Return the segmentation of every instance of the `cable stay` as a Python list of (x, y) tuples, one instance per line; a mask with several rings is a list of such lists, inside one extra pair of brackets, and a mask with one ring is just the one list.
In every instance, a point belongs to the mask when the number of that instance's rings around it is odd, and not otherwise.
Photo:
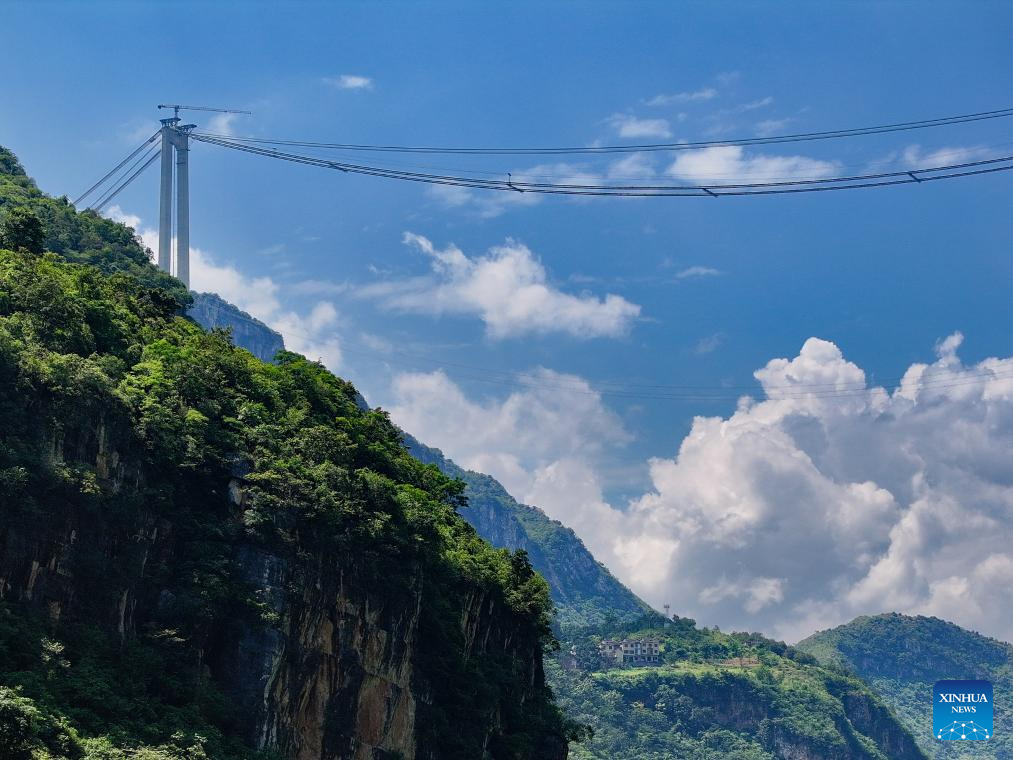
[[(110, 191), (98, 201), (89, 207), (96, 212), (100, 212), (128, 186), (142, 173), (159, 158), (161, 151), (157, 147), (141, 157), (130, 169), (133, 170), (121, 183)], [(138, 164), (142, 164), (138, 168), (134, 169)]]
[(158, 138), (158, 132), (157, 132), (142, 143), (125, 159), (111, 168), (108, 173), (92, 185), (74, 201), (74, 206), (78, 206), (81, 202), (89, 196), (111, 176), (122, 169), (130, 160)]

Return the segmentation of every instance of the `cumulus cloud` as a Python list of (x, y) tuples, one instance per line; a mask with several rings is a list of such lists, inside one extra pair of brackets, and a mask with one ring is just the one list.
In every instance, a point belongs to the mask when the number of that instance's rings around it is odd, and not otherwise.
[(609, 122), (621, 138), (668, 138), (672, 136), (670, 125), (666, 119), (658, 118), (651, 118), (643, 119), (627, 114), (616, 114), (609, 118)]
[(693, 91), (689, 91), (670, 94), (660, 94), (647, 101), (647, 105), (652, 106), (664, 106), (692, 102), (706, 101), (717, 97), (718, 93), (716, 89), (708, 87)]
[(954, 146), (928, 150), (917, 144), (911, 144), (901, 150), (893, 152), (869, 165), (871, 171), (908, 170), (913, 170), (967, 163), (987, 159), (995, 155), (995, 150), (982, 146)]
[[(581, 414), (557, 412), (576, 398), (559, 398), (555, 416), (510, 416), (507, 406), (523, 406), (539, 389), (520, 392), (501, 402), (471, 402), (446, 379), (429, 401), (401, 386), (396, 410), (450, 455), (502, 478), (519, 498), (545, 508), (550, 515), (574, 527), (597, 556), (650, 602), (725, 628), (759, 630), (791, 640), (858, 615), (890, 610), (936, 615), (1001, 638), (1013, 639), (1013, 608), (1007, 603), (1013, 568), (1013, 360), (992, 358), (967, 367), (959, 359), (960, 334), (939, 343), (935, 362), (910, 366), (896, 390), (867, 385), (865, 373), (830, 342), (811, 337), (794, 358), (773, 359), (755, 373), (763, 389), (763, 399), (743, 398), (730, 417), (697, 417), (675, 456), (649, 460), (650, 488), (626, 505), (609, 505), (602, 496), (601, 467), (615, 441), (602, 435), (615, 427), (599, 397), (581, 395)], [(451, 433), (440, 431), (445, 419), (462, 420), (462, 409), (480, 409)], [(521, 430), (538, 448), (536, 455), (509, 440)], [(592, 430), (573, 427), (587, 418)], [(606, 450), (586, 448), (594, 440)], [(483, 437), (484, 425), (496, 430)]]
[[(336, 332), (338, 313), (333, 303), (319, 300), (306, 311), (297, 311), (284, 307), (280, 297), (283, 287), (270, 277), (249, 277), (230, 264), (221, 263), (202, 249), (190, 246), (191, 286), (193, 290), (213, 292), (265, 323), (283, 335), (287, 348), (315, 360), (319, 359), (334, 372), (341, 366), (341, 347)], [(114, 205), (107, 212), (109, 218), (127, 225), (135, 230), (145, 246), (155, 252), (158, 248), (158, 230), (145, 226), (139, 216), (124, 212), (119, 206)]]
[[(501, 399), (472, 400), (443, 372), (402, 374), (393, 383), (393, 401), (387, 406), (396, 423), (428, 443), (440, 447), (465, 468), (492, 474), (519, 500), (542, 506), (550, 516), (564, 521), (584, 536), (607, 531), (610, 524), (618, 528), (621, 516), (602, 500), (597, 464), (604, 454), (626, 444), (632, 439), (619, 417), (605, 407), (599, 395), (582, 378), (541, 368), (517, 376), (518, 389)], [(617, 566), (620, 557), (608, 546), (599, 547), (599, 559)], [(635, 567), (637, 557), (628, 557), (623, 566)]]
[(651, 155), (641, 152), (634, 152), (609, 164), (606, 175), (609, 180), (628, 181), (633, 181), (653, 178), (656, 171)]
[(360, 75), (343, 74), (335, 77), (327, 77), (323, 79), (324, 83), (336, 88), (346, 90), (357, 90), (372, 89), (373, 85), (372, 78)]
[(608, 294), (602, 298), (589, 294), (572, 295), (555, 288), (550, 282), (544, 266), (526, 246), (512, 239), (492, 248), (487, 254), (470, 258), (454, 245), (439, 250), (424, 236), (406, 232), (402, 241), (424, 254), (430, 261), (432, 276), (380, 283), (359, 289), (359, 296), (376, 299), (384, 308), (411, 313), (473, 315), (482, 320), (491, 338), (505, 338), (528, 334), (563, 333), (582, 338), (621, 336), (627, 332), (640, 313), (640, 307), (615, 294)]
[(719, 184), (723, 182), (814, 179), (832, 176), (839, 168), (837, 163), (800, 156), (781, 156), (747, 153), (742, 146), (717, 146), (680, 153), (668, 170), (672, 176), (695, 182)]

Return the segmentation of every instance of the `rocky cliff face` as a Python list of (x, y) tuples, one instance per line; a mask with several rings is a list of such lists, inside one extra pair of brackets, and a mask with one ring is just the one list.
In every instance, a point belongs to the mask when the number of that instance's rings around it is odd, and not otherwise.
[(409, 456), (385, 414), (361, 409), (355, 389), (317, 364), (289, 353), (270, 366), (178, 316), (179, 301), (122, 276), (109, 278), (48, 256), (0, 251), (0, 721), (15, 711), (20, 734), (0, 725), (0, 758), (122, 759), (140, 753), (161, 760), (438, 760), (563, 760), (566, 727), (543, 680), (542, 651), (548, 640), (549, 591), (524, 555), (493, 550), (458, 516), (459, 485)]
[[(226, 620), (209, 619), (196, 656), (243, 716), (241, 729), (253, 747), (278, 749), (284, 758), (294, 760), (438, 760), (440, 739), (419, 738), (418, 714), (433, 702), (432, 690), (418, 670), (420, 653), (433, 648), (420, 631), (423, 577), (419, 572), (409, 587), (373, 587), (341, 556), (285, 556), (242, 541), (229, 552), (238, 572), (275, 622), (270, 625), (235, 625)], [(89, 618), (124, 641), (156, 623), (161, 609), (174, 602), (160, 580), (179, 571), (181, 535), (173, 521), (142, 509), (127, 522), (111, 520), (70, 505), (37, 521), (0, 522), (0, 601), (15, 602), (46, 614), (54, 633), (65, 618)], [(518, 689), (521, 700), (532, 696), (543, 680), (540, 651), (531, 638), (518, 632), (510, 615), (498, 606), (493, 595), (475, 589), (469, 596), (458, 624), (466, 661), (493, 653), (521, 664), (524, 674)], [(98, 485), (129, 498), (144, 490), (145, 472), (128, 465), (115, 443), (122, 429), (105, 418), (66, 437), (48, 430), (46, 445), (53, 465), (87, 465), (100, 475)], [(219, 489), (228, 494), (234, 520), (241, 521), (246, 497), (242, 466)], [(568, 746), (560, 737), (546, 735), (539, 756), (548, 760), (565, 760)], [(489, 714), (485, 742), (490, 750), (501, 728), (499, 714)]]
[(263, 361), (272, 361), (278, 352), (285, 349), (283, 339), (280, 334), (214, 293), (194, 293), (192, 305), (187, 314), (206, 329), (225, 328), (231, 329), (235, 345), (244, 348)]

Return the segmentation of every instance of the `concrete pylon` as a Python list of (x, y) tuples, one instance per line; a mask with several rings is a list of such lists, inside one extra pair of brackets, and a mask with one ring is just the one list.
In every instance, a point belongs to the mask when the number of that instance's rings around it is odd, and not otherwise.
[(158, 267), (162, 270), (171, 274), (172, 216), (173, 156), (175, 125), (179, 123), (179, 118), (161, 119), (162, 126), (161, 133), (161, 161), (159, 223)]
[(189, 189), (188, 174), (189, 138), (186, 131), (176, 131), (176, 148), (177, 240), (176, 275), (189, 289), (190, 285), (189, 244)]

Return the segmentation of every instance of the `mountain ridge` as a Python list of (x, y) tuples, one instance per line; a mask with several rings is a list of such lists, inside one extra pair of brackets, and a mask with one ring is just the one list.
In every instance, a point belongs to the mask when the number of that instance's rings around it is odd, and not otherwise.
[[(444, 474), (464, 482), (468, 507), (460, 513), (493, 546), (513, 550), (522, 549), (527, 552), (535, 569), (548, 580), (557, 612), (556, 623), (564, 629), (598, 625), (610, 619), (629, 621), (651, 612), (651, 608), (615, 577), (607, 567), (595, 559), (576, 533), (537, 507), (521, 504), (492, 476), (462, 468), (436, 448), (424, 444), (408, 432), (402, 431), (403, 439), (411, 454), (424, 463), (436, 465)], [(268, 361), (285, 346), (282, 336), (263, 323), (215, 294), (197, 293), (187, 314), (207, 329), (227, 327), (232, 329), (233, 343)], [(360, 394), (360, 407), (370, 408)]]
[(990, 680), (995, 688), (995, 732), (985, 746), (974, 748), (974, 756), (996, 760), (1013, 760), (1013, 645), (963, 628), (941, 618), (885, 613), (878, 615), (862, 616), (846, 624), (818, 632), (798, 643), (797, 648), (827, 665), (839, 667), (856, 674), (881, 695), (911, 732), (928, 756), (941, 759), (962, 758), (969, 751), (959, 742), (940, 742), (932, 736), (932, 687), (937, 680)]

